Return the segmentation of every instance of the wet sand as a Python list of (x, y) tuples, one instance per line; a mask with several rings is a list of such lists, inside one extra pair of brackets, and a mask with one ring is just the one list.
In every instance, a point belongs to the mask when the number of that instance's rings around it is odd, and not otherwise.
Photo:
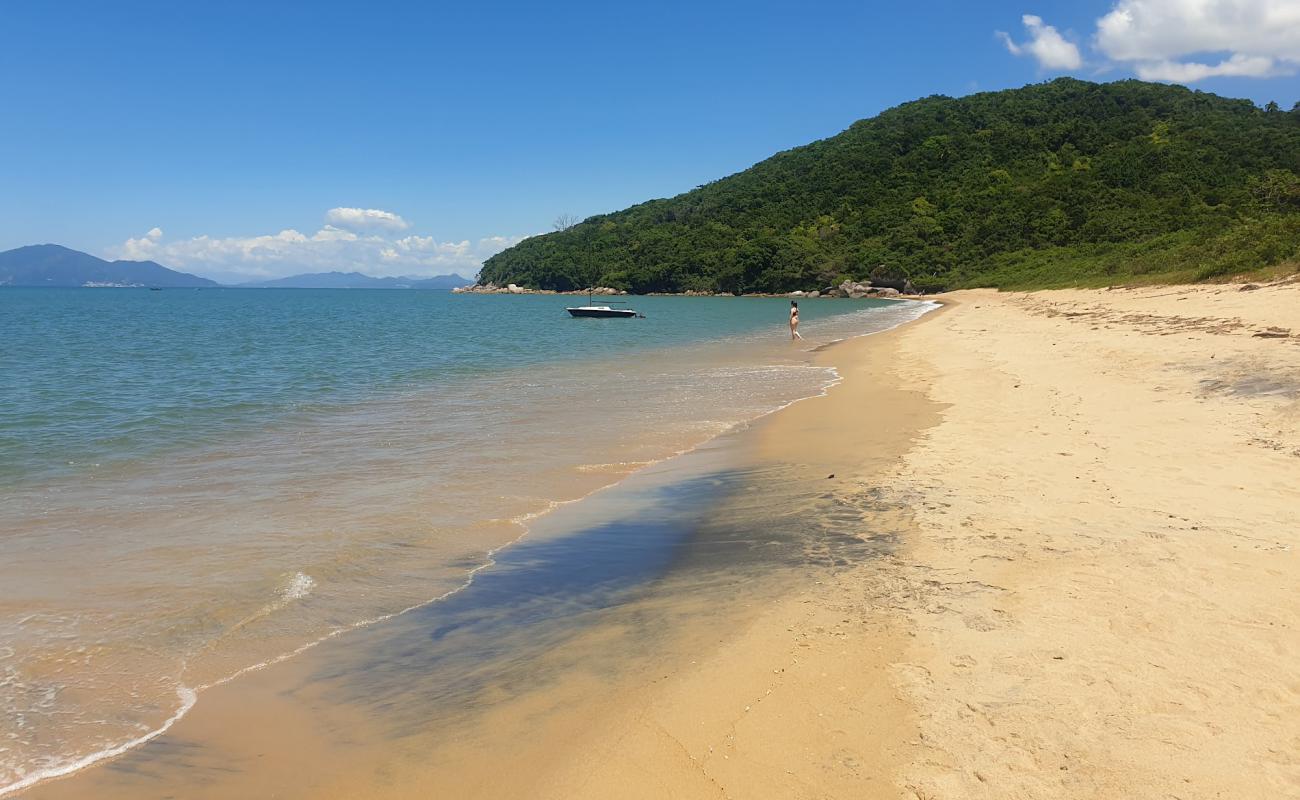
[(585, 748), (576, 749), (539, 796), (559, 798), (897, 797), (894, 777), (905, 766), (918, 735), (915, 713), (894, 687), (893, 670), (910, 642), (910, 626), (880, 594), (863, 590), (889, 571), (909, 546), (921, 508), (899, 498), (891, 479), (901, 459), (939, 420), (942, 407), (892, 378), (908, 330), (933, 324), (938, 311), (905, 328), (839, 343), (818, 354), (823, 363), (837, 365), (843, 380), (825, 396), (797, 403), (759, 424), (745, 441), (747, 461), (789, 464), (794, 479), (817, 490), (824, 503), (816, 512), (843, 522), (846, 535), (883, 545), (870, 558), (832, 561), (804, 574), (801, 582), (765, 606), (724, 641), (598, 725)]
[[(309, 405), (256, 421), (235, 414), (217, 423), (201, 409), (224, 396), (205, 381), (184, 381), (187, 401), (196, 402), (196, 431), (155, 430), (152, 446), (128, 437), (116, 458), (33, 470), (13, 486), (0, 481), (0, 654), (0, 795), (126, 749), (174, 720), (212, 685), (317, 641), (458, 591), (489, 551), (517, 540), (522, 522), (711, 439), (734, 426), (829, 386), (835, 371), (810, 364), (812, 343), (896, 324), (918, 313), (917, 305), (887, 301), (827, 301), (808, 313), (806, 346), (792, 347), (779, 322), (786, 312), (780, 302), (655, 298), (660, 315), (640, 328), (608, 320), (571, 320), (553, 298), (465, 298), (463, 302), (532, 309), (510, 317), (540, 328), (514, 345), (498, 331), (481, 337), (482, 314), (442, 356), (461, 362), (467, 347), (497, 348), (503, 356), (441, 367), (437, 359), (401, 385), (343, 381)], [(220, 367), (221, 377), (257, 392), (259, 367), (238, 362)], [(372, 335), (394, 336), (393, 328), (371, 314)], [(385, 356), (412, 367), (411, 353), (384, 347)], [(37, 415), (31, 437), (55, 436)], [(108, 432), (85, 418), (83, 430), (98, 437)], [(371, 337), (353, 330), (358, 348), (373, 344)], [(636, 342), (635, 358), (615, 355)], [(339, 357), (356, 367), (356, 351)]]
[[(33, 790), (27, 797), (444, 797), (1268, 798), (1300, 795), (1300, 563), (1300, 283), (1243, 292), (1236, 286), (1023, 294), (958, 293), (944, 311), (892, 332), (842, 343), (817, 354), (844, 377), (827, 395), (798, 403), (744, 431), (554, 514), (463, 596), (333, 640), (301, 656), (213, 690), (173, 731), (123, 758)], [(594, 552), (613, 561), (584, 567)]]
[[(898, 546), (874, 560), (843, 569), (768, 611), (737, 639), (632, 711), (615, 730), (617, 745), (575, 760), (557, 796), (986, 798), (1271, 798), (1300, 796), (1300, 562), (1300, 282), (1248, 290), (1237, 286), (1012, 294), (965, 292), (949, 297), (950, 308), (906, 329), (828, 352), (847, 367), (844, 385), (778, 416), (762, 431), (768, 451), (796, 454), (850, 479), (835, 488), (847, 498), (870, 498), (873, 514), (898, 520)], [(903, 425), (921, 432), (898, 462), (858, 461), (894, 433), (890, 399), (939, 409), (938, 424)], [(886, 394), (849, 399), (872, 386), (892, 387)]]
[[(870, 520), (870, 508), (845, 504), (820, 463), (792, 459), (759, 445), (765, 440), (744, 431), (724, 436), (682, 457), (647, 468), (620, 484), (535, 520), (525, 540), (507, 549), (462, 592), (408, 614), (337, 637), (292, 659), (207, 690), (196, 707), (164, 735), (112, 761), (36, 787), (26, 797), (529, 797), (565, 792), (575, 761), (613, 746), (627, 715), (745, 635), (750, 625), (834, 571), (879, 558), (897, 545), (896, 530)], [(648, 776), (619, 792), (662, 797), (660, 784)]]

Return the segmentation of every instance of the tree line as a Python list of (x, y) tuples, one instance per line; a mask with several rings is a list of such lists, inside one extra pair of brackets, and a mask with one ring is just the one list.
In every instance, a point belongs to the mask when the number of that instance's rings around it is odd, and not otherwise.
[(1102, 84), (1064, 78), (1023, 88), (954, 98), (935, 96), (913, 101), (854, 124), (838, 135), (778, 154), (748, 169), (669, 199), (659, 199), (576, 223), (566, 217), (556, 232), (528, 239), (486, 261), (479, 280), (563, 290), (602, 285), (636, 292), (702, 290), (742, 293), (819, 289), (848, 279), (906, 278), (926, 290), (977, 286), (1020, 287), (1102, 284), (1151, 279), (1205, 280), (1300, 258), (1300, 103), (1289, 112), (1179, 87), (1131, 80)]

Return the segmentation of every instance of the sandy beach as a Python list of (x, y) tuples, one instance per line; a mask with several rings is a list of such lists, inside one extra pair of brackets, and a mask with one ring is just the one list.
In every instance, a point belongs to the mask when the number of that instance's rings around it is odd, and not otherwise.
[[(815, 357), (843, 377), (827, 394), (797, 403), (674, 464), (666, 463), (551, 517), (520, 550), (455, 600), (342, 637), (296, 658), (214, 689), (173, 731), (120, 759), (28, 792), (42, 798), (188, 796), (667, 798), (1271, 798), (1300, 796), (1300, 563), (1300, 282), (1246, 290), (1237, 286), (956, 294), (918, 323), (822, 348)], [(594, 590), (583, 558), (630, 536), (646, 546), (617, 560), (628, 577)], [(666, 552), (645, 523), (659, 513), (666, 531), (688, 543)]]
[(724, 4), (215, 2), (169, 12), (129, 2), (9, 3), (4, 9), (0, 192), (0, 800), (1300, 800), (1300, 0), (1093, 0), (1089, 3), (920, 5), (916, 3)]
[(553, 797), (1210, 798), (1300, 797), (1300, 562), (1300, 283), (1252, 289), (1235, 286), (1003, 294), (981, 291), (956, 293), (944, 311), (901, 330), (832, 347), (824, 356), (846, 379), (826, 397), (799, 403), (760, 428), (756, 448), (800, 462), (809, 473), (835, 473), (825, 484), (898, 536), (888, 556), (828, 571), (816, 584), (772, 607), (735, 638), (610, 721), (560, 772)]
[(964, 296), (951, 315), (908, 333), (904, 379), (911, 386), (933, 377), (932, 399), (951, 404), (942, 422), (906, 460), (900, 484), (938, 506), (917, 517), (918, 536), (898, 574), (914, 594), (903, 610), (916, 637), (894, 669), (899, 691), (915, 709), (923, 737), (910, 754), (900, 782), (919, 797), (1279, 797), (1300, 795), (1300, 670), (1295, 659), (1300, 605), (1300, 329), (1300, 285), (1244, 291), (1239, 286)]

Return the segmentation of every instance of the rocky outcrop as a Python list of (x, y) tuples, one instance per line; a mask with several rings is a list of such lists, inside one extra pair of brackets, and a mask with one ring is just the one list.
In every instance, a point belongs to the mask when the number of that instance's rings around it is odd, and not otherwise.
[(533, 289), (519, 286), (513, 283), (503, 286), (498, 286), (490, 282), (486, 284), (475, 284), (467, 286), (452, 288), (452, 293), (460, 294), (464, 293), (485, 294), (557, 294), (557, 292), (550, 290)]
[[(843, 298), (893, 298), (910, 292), (901, 292), (895, 288), (846, 280), (838, 286), (827, 287), (823, 289), (806, 291), (798, 290), (781, 294), (757, 293), (744, 293), (745, 297), (786, 297), (794, 299)], [(606, 286), (568, 292), (560, 292), (522, 287), (512, 283), (502, 287), (490, 282), (486, 284), (475, 284), (451, 289), (452, 293), (495, 294), (559, 294), (604, 296), (627, 295), (627, 291)], [(680, 293), (662, 292), (649, 292), (647, 296), (736, 297), (730, 292), (716, 292), (705, 290), (688, 290)]]
[(686, 290), (681, 292), (647, 292), (644, 296), (674, 296), (705, 297), (735, 296), (725, 292), (715, 292), (707, 290)]
[(906, 278), (887, 278), (888, 271), (884, 264), (877, 269), (873, 272), (867, 285), (877, 288), (888, 288), (896, 290), (901, 294), (910, 295), (920, 294), (910, 280)]
[(828, 296), (845, 297), (853, 299), (872, 298), (890, 298), (899, 296), (903, 293), (893, 287), (877, 286), (867, 283), (861, 283), (850, 280), (846, 280), (837, 287), (830, 287), (823, 292)]

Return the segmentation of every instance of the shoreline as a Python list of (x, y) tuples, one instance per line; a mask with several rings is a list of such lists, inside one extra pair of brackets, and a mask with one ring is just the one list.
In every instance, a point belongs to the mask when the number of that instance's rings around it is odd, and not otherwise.
[[(545, 517), (558, 509), (578, 504), (615, 489), (633, 477), (657, 465), (670, 462), (709, 446), (720, 437), (734, 436), (772, 416), (804, 401), (823, 396), (841, 380), (831, 367), (833, 378), (815, 394), (793, 399), (720, 433), (712, 435), (691, 446), (650, 462), (639, 463), (637, 468), (578, 497), (549, 503), (545, 509), (510, 521), (522, 530), (517, 536), (487, 552), (482, 562), (470, 569), (464, 583), (438, 596), (397, 611), (335, 629), (286, 653), (240, 669), (234, 673), (196, 687), (179, 687), (180, 708), (157, 729), (146, 733), (138, 738), (79, 759), (74, 763), (44, 770), (39, 774), (26, 776), (17, 783), (4, 789), (0, 796), (30, 796), (48, 789), (58, 796), (64, 781), (75, 781), (78, 777), (164, 737), (196, 708), (198, 694), (227, 686), (245, 677), (284, 665), (324, 644), (441, 603), (471, 587), (479, 573), (497, 566), (497, 555), (529, 539), (531, 530), (528, 524)], [(824, 344), (820, 349), (889, 332), (891, 328), (884, 331), (870, 331)], [(905, 325), (926, 314), (931, 309), (923, 309), (914, 317), (896, 325)]]
[[(881, 502), (876, 489), (914, 442), (939, 421), (941, 408), (919, 393), (887, 379), (907, 331), (936, 324), (952, 306), (950, 302), (919, 319), (879, 334), (823, 345), (818, 362), (836, 367), (842, 378), (831, 391), (768, 417), (747, 431), (745, 459), (753, 463), (790, 463), (797, 477), (831, 499), (831, 508), (851, 518), (849, 535), (878, 546), (870, 558), (817, 564), (792, 591), (761, 610), (755, 618), (705, 652), (610, 716), (546, 783), (539, 795), (546, 798), (769, 797), (895, 797), (886, 777), (901, 769), (905, 756), (900, 745), (919, 735), (913, 711), (891, 687), (891, 666), (906, 648), (909, 630), (888, 611), (852, 595), (863, 574), (876, 573), (898, 557), (915, 528), (913, 511), (905, 505)], [(871, 736), (855, 731), (866, 719)]]
[[(617, 748), (574, 758), (550, 797), (849, 797), (956, 800), (960, 798), (1279, 797), (1300, 794), (1300, 669), (1288, 655), (1296, 640), (1300, 484), (1300, 282), (1261, 286), (1204, 286), (1002, 294), (989, 291), (955, 292), (946, 310), (872, 341), (894, 349), (885, 369), (865, 376), (931, 405), (935, 415), (896, 462), (862, 472), (875, 523), (893, 517), (900, 546), (881, 558), (831, 571), (788, 602), (777, 605), (705, 662), (634, 703), (607, 734), (622, 735)], [(812, 402), (770, 419), (762, 432), (772, 452), (814, 455), (839, 477), (855, 446), (835, 437), (876, 414), (836, 412), (823, 397), (824, 417)], [(830, 347), (828, 354), (867, 364), (873, 355)], [(627, 791), (649, 775), (655, 791)], [(848, 376), (829, 397), (854, 389)], [(830, 448), (809, 451), (819, 434)]]
[[(815, 363), (834, 365), (840, 377), (826, 392), (794, 402), (723, 438), (750, 491), (729, 490), (716, 543), (724, 547), (774, 513), (799, 545), (793, 571), (670, 572), (649, 591), (610, 609), (582, 611), (583, 628), (537, 653), (543, 683), (524, 690), (510, 680), (487, 686), (493, 701), (454, 734), (387, 741), (319, 685), (322, 664), (286, 663), (277, 681), (254, 680), (228, 710), (251, 712), (291, 696), (331, 709), (333, 728), (348, 732), (335, 756), (384, 767), (340, 772), (302, 790), (314, 796), (420, 797), (454, 788), (455, 797), (623, 797), (1108, 798), (1118, 796), (1277, 797), (1300, 791), (1300, 669), (1285, 656), (1296, 635), (1294, 600), (1300, 593), (1294, 508), (1300, 508), (1300, 331), (1294, 330), (1300, 283), (1249, 289), (1221, 285), (1004, 294), (988, 291), (957, 292), (922, 322), (819, 347)], [(240, 728), (217, 713), (203, 729), (228, 741)], [(284, 729), (306, 735), (317, 726), (295, 715)], [(745, 516), (749, 496), (781, 501)], [(706, 549), (704, 563), (726, 568), (718, 553)], [(392, 641), (419, 646), (409, 631)]]
[(892, 285), (877, 285), (870, 282), (856, 282), (848, 279), (842, 285), (810, 290), (793, 290), (786, 292), (752, 292), (736, 293), (724, 291), (700, 290), (686, 290), (674, 292), (631, 292), (610, 287), (596, 287), (580, 290), (537, 289), (510, 284), (499, 286), (493, 283), (483, 284), (478, 283), (452, 288), (451, 294), (587, 296), (604, 297), (704, 297), (727, 298), (743, 297), (752, 298), (827, 299), (896, 299), (918, 301), (926, 301), (934, 297), (916, 293), (915, 287), (909, 287), (904, 291)]

